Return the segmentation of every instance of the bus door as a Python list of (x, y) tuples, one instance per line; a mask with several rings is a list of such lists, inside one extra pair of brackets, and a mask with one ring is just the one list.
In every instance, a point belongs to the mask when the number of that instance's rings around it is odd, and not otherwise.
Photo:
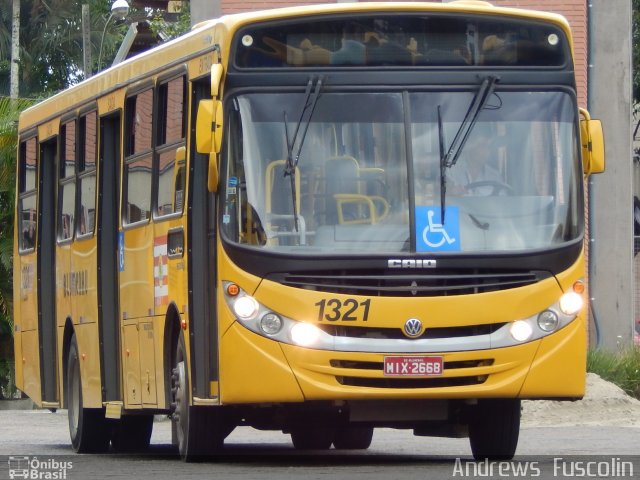
[(41, 402), (41, 390), (38, 333), (38, 291), (35, 279), (37, 278), (36, 231), (38, 212), (38, 139), (36, 134), (22, 136), (19, 151), (18, 188), (16, 194), (18, 198), (16, 225), (17, 254), (19, 259), (19, 267), (14, 269), (14, 309), (15, 325), (16, 385), (36, 402)]
[(141, 88), (127, 93), (124, 112), (124, 143), (122, 191), (122, 218), (123, 228), (119, 238), (119, 290), (122, 321), (122, 347), (123, 396), (125, 408), (154, 407), (157, 403), (155, 369), (153, 320), (155, 309), (155, 281), (154, 272), (164, 271), (165, 256), (160, 254), (163, 242), (154, 237), (154, 226), (151, 221), (152, 213), (153, 125), (154, 88), (148, 83)]
[(119, 390), (119, 306), (118, 283), (118, 223), (121, 118), (120, 114), (100, 117), (100, 138), (98, 183), (99, 181), (97, 238), (98, 252), (97, 260), (98, 264), (98, 311), (101, 363), (101, 377), (103, 388), (103, 401), (120, 401)]
[(55, 250), (56, 240), (55, 223), (56, 213), (55, 190), (57, 183), (56, 169), (57, 161), (57, 138), (40, 144), (40, 163), (38, 211), (37, 245), (38, 320), (42, 400), (46, 402), (56, 403), (60, 400), (58, 395), (56, 341), (56, 261)]
[[(192, 389), (194, 396), (205, 398), (217, 395), (218, 377), (218, 333), (216, 320), (217, 316), (215, 298), (216, 273), (215, 244), (216, 233), (215, 210), (215, 195), (209, 192), (207, 187), (208, 167), (208, 156), (196, 153), (190, 165), (189, 184), (189, 196), (190, 214), (188, 220), (188, 247), (190, 254), (188, 260), (189, 284), (189, 318), (190, 324)], [(211, 99), (211, 83), (207, 82), (192, 82), (192, 123), (195, 124), (195, 119), (200, 99)]]

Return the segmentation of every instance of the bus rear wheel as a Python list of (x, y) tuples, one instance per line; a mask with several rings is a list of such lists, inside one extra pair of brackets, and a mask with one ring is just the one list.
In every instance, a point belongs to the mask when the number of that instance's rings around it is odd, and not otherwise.
[(479, 401), (477, 405), (470, 410), (469, 433), (470, 444), (473, 455), (476, 460), (509, 460), (513, 458), (517, 447), (520, 427), (521, 409), (521, 401), (517, 399), (488, 399)]
[(171, 380), (174, 409), (172, 417), (172, 428), (176, 434), (177, 445), (181, 458), (187, 462), (202, 461), (216, 455), (222, 449), (224, 440), (233, 430), (234, 426), (226, 417), (224, 407), (214, 407), (189, 405), (190, 383), (186, 351), (183, 333), (181, 331), (177, 344)]
[(338, 428), (335, 433), (333, 441), (333, 444), (336, 449), (346, 449), (363, 450), (369, 448), (372, 442), (373, 434), (374, 430), (373, 427), (351, 426)]
[(79, 352), (75, 333), (71, 338), (67, 360), (67, 400), (69, 429), (73, 451), (80, 453), (96, 453), (108, 451), (110, 436), (104, 409), (92, 409), (84, 407), (83, 400), (80, 370)]

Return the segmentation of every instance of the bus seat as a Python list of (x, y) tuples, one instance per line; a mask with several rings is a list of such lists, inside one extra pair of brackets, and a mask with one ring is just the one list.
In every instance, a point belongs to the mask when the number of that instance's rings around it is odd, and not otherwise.
[[(293, 232), (295, 229), (292, 203), (291, 180), (288, 176), (285, 176), (286, 160), (274, 160), (267, 165), (265, 176), (265, 229), (271, 241), (277, 240), (280, 232)], [(297, 166), (294, 173), (294, 181), (296, 201), (296, 211), (299, 217), (301, 216), (300, 180), (301, 182), (300, 170)]]
[(384, 173), (383, 169), (373, 168), (360, 168), (358, 162), (354, 157), (346, 155), (330, 157), (325, 164), (325, 172), (327, 197), (334, 200), (333, 205), (327, 205), (327, 224), (371, 224), (376, 223), (386, 216), (389, 210), (389, 205), (384, 197), (377, 195), (368, 195), (364, 192), (365, 183), (373, 177)]
[[(265, 209), (268, 214), (292, 214), (292, 206), (290, 179), (284, 175), (286, 167), (286, 160), (276, 160), (268, 163), (265, 176)], [(295, 174), (296, 210), (300, 213), (300, 170), (296, 166)]]

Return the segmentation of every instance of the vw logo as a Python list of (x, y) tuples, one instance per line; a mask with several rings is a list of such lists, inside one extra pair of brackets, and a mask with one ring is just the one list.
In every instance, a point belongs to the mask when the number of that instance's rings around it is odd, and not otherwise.
[(404, 326), (403, 331), (405, 335), (411, 338), (415, 338), (419, 336), (423, 333), (423, 327), (421, 321), (415, 318), (411, 318), (405, 322)]

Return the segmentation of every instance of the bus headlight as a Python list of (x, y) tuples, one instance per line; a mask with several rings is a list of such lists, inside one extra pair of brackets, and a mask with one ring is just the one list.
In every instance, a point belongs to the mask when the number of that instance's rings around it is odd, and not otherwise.
[(265, 334), (270, 335), (276, 335), (282, 328), (283, 324), (282, 320), (279, 316), (274, 313), (266, 313), (260, 320), (260, 327)]
[(252, 297), (248, 295), (244, 295), (236, 299), (233, 303), (233, 311), (239, 318), (243, 320), (247, 320), (251, 319), (255, 317), (258, 311), (259, 307), (258, 302)]
[(550, 310), (545, 310), (538, 315), (537, 323), (540, 329), (546, 332), (550, 332), (554, 331), (557, 327), (559, 323), (558, 315), (554, 312)]
[(561, 296), (559, 303), (560, 310), (567, 315), (575, 315), (582, 309), (583, 305), (583, 299), (581, 295), (573, 291), (569, 291)]
[(510, 334), (516, 341), (521, 342), (525, 342), (529, 340), (533, 334), (533, 330), (531, 326), (527, 321), (523, 320), (519, 320), (512, 323), (510, 327)]
[(583, 298), (580, 291), (576, 291), (575, 285), (582, 286), (579, 280), (570, 291), (561, 295), (557, 301), (543, 310), (528, 317), (509, 322), (492, 334), (491, 345), (496, 347), (501, 346), (511, 346), (540, 339), (559, 331), (575, 320), (583, 307)]
[(294, 343), (300, 346), (306, 347), (311, 346), (316, 343), (319, 339), (322, 331), (314, 325), (307, 323), (296, 323), (291, 329), (291, 338)]
[(292, 319), (262, 304), (235, 284), (231, 282), (223, 281), (224, 298), (230, 311), (236, 318), (239, 325), (261, 336), (271, 340), (297, 346), (327, 349), (333, 347), (333, 336), (311, 323)]

